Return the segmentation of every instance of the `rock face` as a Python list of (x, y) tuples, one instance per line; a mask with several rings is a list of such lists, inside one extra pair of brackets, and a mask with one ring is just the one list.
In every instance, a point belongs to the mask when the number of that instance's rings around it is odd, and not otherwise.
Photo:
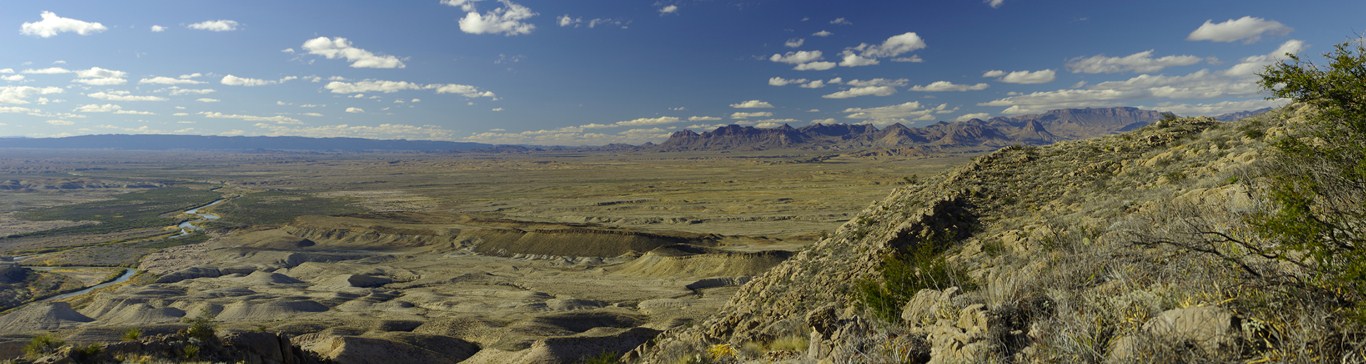
[(1043, 114), (992, 118), (988, 120), (974, 119), (955, 123), (941, 122), (918, 128), (909, 128), (899, 123), (880, 129), (871, 125), (819, 124), (796, 128), (786, 125), (770, 129), (733, 125), (726, 126), (699, 134), (690, 130), (676, 132), (667, 140), (656, 147), (660, 150), (670, 151), (719, 150), (757, 150), (791, 148), (914, 150), (919, 149), (976, 147), (1001, 147), (1014, 144), (1040, 145), (1065, 140), (1088, 138), (1133, 129), (1161, 119), (1161, 112), (1127, 107), (1111, 108), (1067, 109), (1050, 111)]

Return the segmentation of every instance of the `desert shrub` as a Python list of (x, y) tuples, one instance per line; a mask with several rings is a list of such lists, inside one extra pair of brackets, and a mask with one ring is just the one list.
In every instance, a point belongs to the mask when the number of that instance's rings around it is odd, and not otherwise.
[(63, 341), (49, 334), (42, 334), (32, 338), (28, 344), (24, 348), (24, 353), (32, 357), (37, 357), (53, 353), (66, 344)]
[(72, 347), (71, 356), (74, 362), (92, 362), (97, 360), (103, 352), (103, 346), (93, 343), (88, 345)]
[(888, 322), (895, 322), (899, 320), (902, 307), (919, 291), (925, 289), (944, 289), (955, 286), (967, 289), (975, 288), (965, 271), (947, 262), (944, 254), (950, 245), (949, 233), (932, 234), (918, 243), (901, 248), (884, 258), (878, 277), (860, 282), (856, 286), (860, 298), (865, 306), (872, 311), (875, 316)]
[(598, 354), (580, 359), (579, 363), (584, 364), (614, 364), (620, 362), (620, 355), (612, 352), (603, 352)]
[(1291, 54), (1285, 62), (1270, 65), (1261, 75), (1261, 85), (1278, 97), (1288, 98), (1310, 108), (1305, 122), (1274, 142), (1275, 148), (1261, 191), (1272, 208), (1253, 215), (1249, 222), (1260, 237), (1268, 241), (1274, 254), (1284, 260), (1310, 270), (1308, 286), (1332, 294), (1341, 305), (1355, 308), (1357, 322), (1366, 322), (1366, 246), (1366, 147), (1366, 73), (1366, 48), (1359, 43), (1341, 43), (1324, 56), (1331, 62), (1325, 68)]
[(140, 339), (142, 335), (142, 330), (139, 328), (130, 328), (125, 330), (121, 337), (122, 341), (136, 341)]
[(193, 338), (197, 338), (201, 340), (208, 341), (216, 338), (214, 323), (211, 319), (206, 316), (201, 316), (185, 320), (190, 324), (184, 331), (185, 334)]

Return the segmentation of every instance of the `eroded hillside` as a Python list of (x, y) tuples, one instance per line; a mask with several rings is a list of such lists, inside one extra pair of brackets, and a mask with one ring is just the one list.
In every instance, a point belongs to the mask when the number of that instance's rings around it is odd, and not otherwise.
[(1308, 339), (1303, 330), (1336, 328), (1323, 315), (1251, 283), (1237, 265), (1177, 245), (1215, 233), (1235, 239), (1249, 233), (1241, 218), (1257, 208), (1246, 173), (1261, 161), (1269, 143), (1302, 109), (1287, 109), (1233, 123), (1197, 118), (1164, 121), (1124, 134), (1041, 147), (1008, 147), (927, 183), (899, 188), (827, 237), (741, 288), (719, 313), (700, 325), (666, 331), (659, 339), (638, 349), (629, 359), (663, 363), (787, 359), (830, 360), (837, 362), (1081, 362), (1192, 359), (1203, 361), (1307, 359), (1298, 355), (1331, 355), (1345, 349), (1335, 342)]

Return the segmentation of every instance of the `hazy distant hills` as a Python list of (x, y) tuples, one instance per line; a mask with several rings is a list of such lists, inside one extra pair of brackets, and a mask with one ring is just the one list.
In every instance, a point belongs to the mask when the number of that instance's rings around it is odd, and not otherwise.
[(0, 138), (0, 148), (75, 149), (163, 150), (247, 151), (262, 150), (285, 151), (352, 152), (397, 151), (442, 152), (484, 150), (496, 148), (492, 145), (462, 142), (401, 140), (384, 140), (353, 138), (264, 137), (254, 136), (206, 136), (184, 135), (90, 135), (58, 138)]
[(766, 129), (735, 125), (725, 126), (712, 131), (698, 133), (688, 130), (676, 132), (658, 148), (668, 151), (715, 150), (753, 150), (787, 148), (867, 149), (902, 150), (924, 148), (984, 147), (1000, 147), (1013, 144), (1026, 144), (1035, 145), (1100, 136), (1135, 129), (1162, 118), (1162, 112), (1129, 107), (1065, 109), (1050, 111), (1042, 114), (969, 120), (961, 122), (941, 122), (918, 128), (909, 128), (898, 123), (880, 129), (871, 125), (819, 124), (796, 128), (786, 125), (778, 128)]

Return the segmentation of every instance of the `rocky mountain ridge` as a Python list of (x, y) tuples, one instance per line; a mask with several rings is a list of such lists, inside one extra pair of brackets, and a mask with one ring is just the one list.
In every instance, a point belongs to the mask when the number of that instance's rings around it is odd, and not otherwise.
[(861, 124), (818, 124), (797, 128), (787, 125), (769, 129), (735, 125), (724, 126), (701, 134), (690, 130), (676, 131), (670, 138), (656, 146), (661, 151), (676, 151), (758, 150), (791, 148), (844, 150), (867, 149), (922, 152), (951, 148), (997, 148), (1015, 144), (1036, 145), (1101, 136), (1135, 129), (1163, 118), (1162, 112), (1131, 107), (1066, 109), (1054, 110), (1041, 114), (975, 119), (959, 122), (940, 122), (923, 127), (911, 128), (898, 123), (882, 128)]

